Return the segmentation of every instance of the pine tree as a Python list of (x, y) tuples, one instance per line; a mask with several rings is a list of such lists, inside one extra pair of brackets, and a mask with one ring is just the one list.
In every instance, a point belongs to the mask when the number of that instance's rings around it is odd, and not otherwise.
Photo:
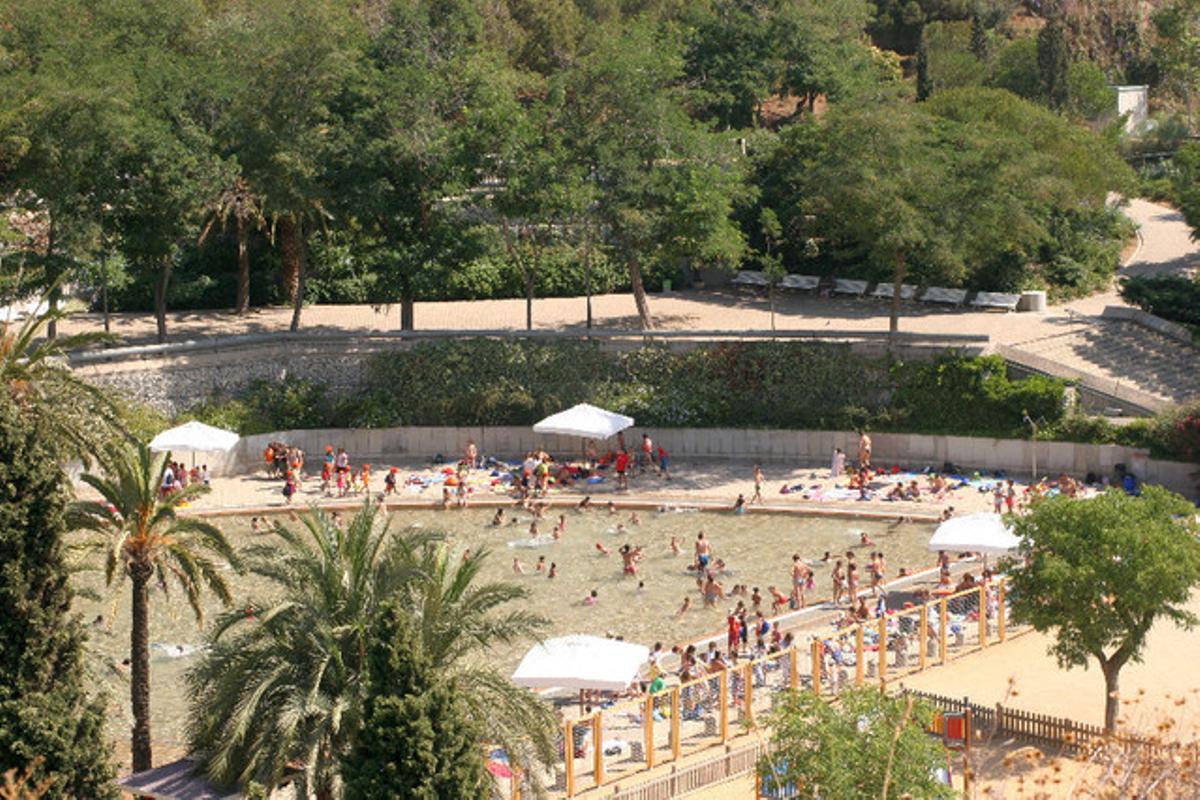
[(989, 52), (987, 32), (982, 19), (980, 15), (977, 13), (972, 16), (972, 21), (970, 37), (970, 49), (977, 59), (984, 63), (988, 62)]
[(923, 101), (929, 98), (933, 92), (933, 83), (928, 71), (928, 57), (926, 41), (923, 32), (918, 43), (916, 71), (917, 75), (917, 84), (916, 88), (918, 101)]
[(1061, 26), (1057, 18), (1051, 18), (1039, 33), (1037, 40), (1037, 58), (1043, 93), (1047, 103), (1050, 107), (1057, 110), (1065, 107), (1069, 99), (1069, 90), (1067, 77), (1070, 60), (1068, 45)]
[(6, 389), (0, 386), (0, 609), (0, 765), (0, 772), (30, 769), (32, 785), (50, 778), (47, 797), (105, 798), (116, 797), (110, 753), (103, 728), (104, 708), (102, 700), (89, 697), (84, 690), (83, 630), (70, 611), (72, 595), (63, 558), (65, 479), (39, 418), (18, 406)]
[(374, 630), (368, 660), (368, 695), (364, 707), (364, 721), (351, 750), (341, 763), (345, 800), (368, 800), (381, 797), (402, 797), (417, 800), (484, 800), (490, 793), (481, 750), (481, 728), (471, 720), (454, 684), (437, 676), (403, 614), (390, 607)]

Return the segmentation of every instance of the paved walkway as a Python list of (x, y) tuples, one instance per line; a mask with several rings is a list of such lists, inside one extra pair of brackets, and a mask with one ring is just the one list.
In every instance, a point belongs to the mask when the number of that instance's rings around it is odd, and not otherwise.
[[(1098, 317), (1106, 305), (1124, 305), (1115, 290), (1050, 308), (1045, 314), (1009, 314), (906, 304), (901, 322), (902, 330), (932, 334), (969, 333), (990, 335), (995, 343), (1013, 346), (1099, 378), (1125, 382), (1131, 387), (1173, 402), (1200, 395), (1200, 351), (1131, 324)], [(648, 302), (658, 327), (670, 329), (770, 330), (771, 313), (763, 295), (721, 289), (653, 295)], [(1126, 211), (1142, 230), (1139, 245), (1121, 271), (1122, 275), (1189, 273), (1200, 264), (1200, 247), (1190, 239), (1190, 230), (1178, 212), (1154, 203), (1134, 199)], [(889, 309), (884, 301), (799, 296), (780, 293), (775, 316), (776, 327), (786, 330), (811, 329), (887, 331)], [(516, 330), (525, 327), (525, 302), (521, 299), (417, 303), (415, 321), (421, 330)], [(224, 311), (181, 312), (168, 315), (168, 329), (172, 340), (287, 330), (292, 310), (273, 306), (240, 317)], [(305, 308), (303, 329), (366, 333), (399, 328), (398, 306), (326, 305)], [(534, 324), (537, 329), (582, 330), (587, 309), (583, 298), (548, 298), (534, 301)], [(636, 329), (638, 319), (631, 294), (609, 294), (593, 297), (594, 325), (605, 328)], [(153, 342), (155, 325), (149, 314), (114, 314), (113, 331), (129, 343)], [(98, 329), (99, 314), (77, 315), (62, 326), (66, 332)]]

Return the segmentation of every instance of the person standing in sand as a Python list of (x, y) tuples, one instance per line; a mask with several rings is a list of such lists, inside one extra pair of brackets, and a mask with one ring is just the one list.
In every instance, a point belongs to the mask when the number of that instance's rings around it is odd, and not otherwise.
[(763, 503), (763, 498), (761, 493), (764, 476), (761, 469), (761, 465), (756, 464), (754, 468), (754, 494), (749, 503)]
[(831, 458), (831, 478), (836, 479), (844, 472), (845, 466), (845, 454), (841, 448), (835, 448)]
[(695, 569), (702, 571), (706, 570), (711, 559), (711, 548), (710, 543), (706, 540), (703, 532), (698, 534), (695, 546)]
[(871, 464), (872, 450), (872, 444), (871, 437), (864, 429), (860, 434), (858, 446), (859, 466), (860, 470), (864, 470), (870, 468)]

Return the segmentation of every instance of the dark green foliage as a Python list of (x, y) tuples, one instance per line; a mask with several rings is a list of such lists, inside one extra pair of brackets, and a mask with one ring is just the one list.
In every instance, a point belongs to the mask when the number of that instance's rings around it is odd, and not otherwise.
[(114, 773), (104, 731), (104, 704), (84, 692), (83, 632), (77, 619), (70, 615), (71, 592), (63, 559), (63, 514), (67, 494), (66, 479), (58, 466), (58, 455), (46, 449), (44, 432), (30, 415), (16, 405), (5, 390), (0, 390), (0, 609), (0, 736), (0, 774), (13, 768), (23, 772), (37, 757), (44, 760), (33, 773), (33, 783), (52, 777), (48, 797), (104, 798), (117, 796), (111, 784)]
[(981, 62), (987, 63), (989, 57), (989, 45), (987, 35), (987, 31), (980, 14), (976, 13), (972, 15), (970, 37), (970, 49), (973, 55)]
[[(323, 402), (329, 416), (311, 418), (307, 427), (383, 427), (409, 425), (527, 425), (577, 402), (590, 402), (629, 414), (645, 424), (668, 427), (776, 427), (805, 429), (844, 429), (867, 425), (877, 429), (1001, 436), (1023, 435), (1023, 413), (1049, 424), (1061, 418), (1062, 381), (1045, 378), (1010, 381), (1002, 359), (947, 356), (934, 362), (894, 363), (853, 355), (845, 345), (786, 343), (727, 344), (676, 352), (657, 346), (612, 353), (592, 343), (476, 340), (423, 343), (408, 351), (377, 357), (372, 364), (367, 388), (338, 403)], [(246, 399), (208, 404), (192, 413), (206, 421), (258, 431), (274, 429), (264, 421), (279, 416), (268, 405), (277, 394), (259, 385)], [(321, 386), (299, 382), (294, 392), (329, 397)]]
[(411, 633), (414, 622), (392, 607), (384, 613), (372, 631), (367, 661), (368, 683), (362, 722), (351, 749), (340, 763), (346, 800), (371, 800), (384, 797), (409, 798), (416, 800), (468, 800), (489, 797), (487, 774), (483, 766), (482, 729), (472, 720), (455, 683), (440, 676), (422, 650), (419, 639)]
[(203, 420), (211, 424), (237, 430), (244, 435), (274, 431), (326, 427), (337, 415), (332, 397), (325, 387), (309, 381), (289, 379), (279, 381), (259, 380), (252, 383), (234, 398), (210, 398), (188, 409), (184, 416)]
[(933, 85), (929, 73), (928, 55), (926, 42), (924, 37), (922, 36), (917, 53), (917, 64), (916, 68), (917, 72), (917, 101), (923, 101), (928, 99), (933, 92)]
[(1121, 295), (1128, 302), (1150, 313), (1168, 320), (1192, 326), (1200, 326), (1200, 282), (1192, 278), (1168, 275), (1151, 277), (1129, 277), (1121, 282)]
[(1063, 109), (1069, 100), (1068, 74), (1070, 62), (1070, 52), (1061, 26), (1056, 19), (1051, 19), (1039, 33), (1037, 40), (1037, 57), (1042, 93), (1051, 109)]

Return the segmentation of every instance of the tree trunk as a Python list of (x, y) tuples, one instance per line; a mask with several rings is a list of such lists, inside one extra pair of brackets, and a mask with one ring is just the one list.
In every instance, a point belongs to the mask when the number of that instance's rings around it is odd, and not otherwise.
[(290, 328), (291, 333), (299, 330), (305, 291), (307, 254), (307, 247), (303, 224), (298, 222), (291, 226), (292, 230), (293, 242), (291, 246), (297, 257), (297, 283), (296, 292), (293, 301), (293, 313)]
[(534, 281), (532, 271), (525, 273), (526, 303), (526, 330), (532, 330), (532, 326), (534, 291)]
[(173, 266), (171, 258), (167, 255), (160, 266), (159, 274), (154, 287), (154, 305), (158, 343), (164, 343), (167, 335), (166, 313), (167, 307), (166, 297)]
[(248, 233), (246, 219), (239, 215), (236, 219), (237, 253), (238, 267), (238, 279), (235, 312), (240, 315), (248, 313), (250, 305), (249, 295), (250, 287), (250, 263), (248, 249)]
[(289, 303), (294, 303), (300, 288), (300, 275), (302, 254), (298, 251), (296, 246), (298, 241), (295, 229), (299, 226), (295, 221), (285, 217), (278, 220), (277, 225), (277, 233), (279, 240), (281, 263), (281, 273), (282, 287)]
[(770, 316), (771, 328), (773, 332), (776, 331), (775, 306), (775, 296), (776, 290), (774, 282), (773, 280), (769, 287), (768, 292), (770, 311)]
[(131, 674), (131, 701), (134, 724), (132, 732), (132, 765), (134, 773), (152, 768), (152, 753), (150, 719), (150, 687), (148, 598), (148, 586), (154, 570), (149, 564), (135, 564), (130, 567), (132, 591)]
[[(57, 275), (55, 275), (47, 298), (48, 312), (53, 313), (58, 309), (58, 302), (61, 295)], [(52, 260), (55, 243), (55, 224), (52, 216), (47, 238), (46, 257), (48, 264), (53, 263)], [(52, 318), (49, 322), (47, 328), (47, 337), (53, 341), (57, 336), (57, 322)]]
[(631, 286), (639, 317), (640, 329), (645, 330), (653, 329), (653, 322), (648, 305), (640, 263), (637, 257), (631, 257), (628, 262), (628, 266), (631, 282)]
[(1102, 671), (1104, 675), (1106, 696), (1105, 703), (1105, 720), (1104, 724), (1106, 732), (1110, 733), (1115, 732), (1116, 724), (1120, 706), (1119, 695), (1119, 679), (1120, 665), (1110, 662), (1101, 662)]
[(401, 331), (407, 331), (415, 330), (415, 299), (411, 290), (406, 290), (401, 298)]
[(893, 295), (891, 301), (889, 325), (889, 340), (894, 339), (894, 335), (899, 332), (899, 317), (902, 287), (906, 271), (906, 261), (904, 251), (898, 251), (895, 256), (895, 271)]

